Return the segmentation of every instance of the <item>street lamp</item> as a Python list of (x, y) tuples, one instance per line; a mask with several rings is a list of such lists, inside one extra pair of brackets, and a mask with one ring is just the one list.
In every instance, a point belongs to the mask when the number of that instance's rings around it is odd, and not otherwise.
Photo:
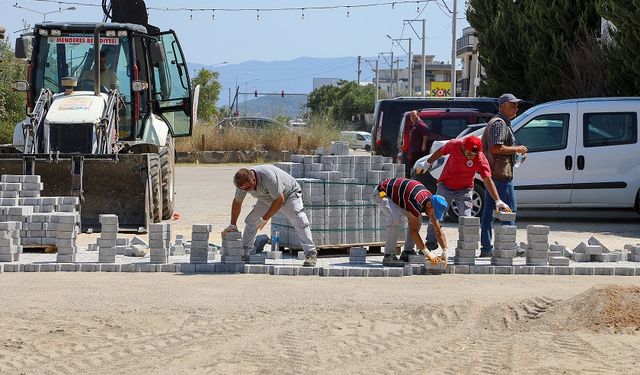
[[(412, 88), (413, 90), (412, 83), (413, 85), (412, 78), (412, 50), (411, 48), (412, 38), (392, 38), (389, 34), (385, 35), (393, 42), (395, 42), (402, 48), (404, 52), (408, 54), (408, 87), (409, 91), (408, 92), (409, 96), (412, 96)], [(408, 52), (404, 49), (400, 43), (400, 41), (408, 41)]]
[(228, 62), (226, 61), (222, 62), (221, 62), (209, 65), (210, 70), (211, 69), (215, 66), (218, 66), (228, 64)]
[(69, 10), (76, 10), (76, 7), (61, 8), (57, 10), (48, 12), (44, 12), (24, 7), (17, 4), (13, 4), (13, 7), (20, 9), (22, 9), (40, 14), (43, 16), (43, 22), (46, 22), (46, 16), (50, 14), (57, 13)]

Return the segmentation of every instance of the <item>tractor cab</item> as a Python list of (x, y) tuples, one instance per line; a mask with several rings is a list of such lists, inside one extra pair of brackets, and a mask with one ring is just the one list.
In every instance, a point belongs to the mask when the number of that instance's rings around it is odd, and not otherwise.
[[(150, 35), (143, 25), (120, 23), (47, 23), (36, 25), (30, 37), (20, 37), (16, 43), (16, 56), (29, 59), (28, 79), (21, 85), (27, 92), (27, 111), (32, 114), (43, 91), (51, 96), (50, 101), (62, 100), (68, 102), (57, 106), (56, 122), (44, 120), (36, 153), (45, 153), (49, 151), (95, 153), (95, 148), (89, 147), (91, 129), (79, 129), (78, 119), (84, 111), (104, 107), (93, 102), (108, 104), (110, 94), (117, 96), (116, 104), (115, 135), (117, 142), (133, 144), (142, 142), (164, 147), (154, 129), (149, 129), (155, 117), (161, 118), (168, 126), (173, 137), (191, 136), (195, 110), (186, 63), (179, 43), (173, 31), (169, 31)], [(13, 145), (24, 145), (23, 133), (17, 126)], [(64, 80), (72, 77), (77, 82), (71, 94), (63, 84)], [(46, 137), (52, 133), (44, 134), (47, 128), (55, 129), (56, 139)], [(28, 57), (27, 49), (32, 50)], [(67, 111), (61, 114), (60, 108)]]

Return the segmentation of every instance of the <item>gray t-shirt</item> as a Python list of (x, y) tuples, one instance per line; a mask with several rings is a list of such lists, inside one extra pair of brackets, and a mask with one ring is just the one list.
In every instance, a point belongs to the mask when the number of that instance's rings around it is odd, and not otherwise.
[(256, 173), (256, 189), (247, 191), (236, 188), (235, 200), (242, 202), (248, 192), (250, 194), (258, 200), (270, 203), (278, 197), (282, 193), (286, 199), (293, 194), (302, 190), (296, 180), (290, 175), (284, 171), (272, 165), (261, 165), (248, 168)]

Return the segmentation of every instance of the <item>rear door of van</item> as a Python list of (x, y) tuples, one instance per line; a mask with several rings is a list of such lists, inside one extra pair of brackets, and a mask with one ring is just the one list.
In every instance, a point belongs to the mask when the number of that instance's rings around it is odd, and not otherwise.
[(528, 154), (526, 159), (518, 168), (514, 168), (514, 184), (518, 206), (557, 207), (570, 203), (574, 173), (577, 121), (576, 116), (577, 104), (573, 102), (566, 102), (542, 107), (538, 110), (531, 113), (514, 125), (514, 132), (517, 145), (525, 145), (528, 149)]
[(640, 153), (638, 141), (638, 113), (640, 109), (640, 99), (600, 100), (595, 100), (579, 102), (578, 107), (579, 126), (578, 131), (576, 161), (576, 168), (571, 203), (576, 206), (605, 207), (633, 207), (638, 189), (638, 176), (640, 176), (640, 165), (637, 160)]

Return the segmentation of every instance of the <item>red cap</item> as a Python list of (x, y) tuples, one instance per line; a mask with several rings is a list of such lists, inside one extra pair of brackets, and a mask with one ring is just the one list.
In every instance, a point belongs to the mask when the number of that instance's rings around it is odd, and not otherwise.
[(481, 139), (475, 136), (469, 136), (464, 139), (464, 143), (463, 143), (466, 150), (473, 152), (478, 152), (482, 151), (483, 147)]

